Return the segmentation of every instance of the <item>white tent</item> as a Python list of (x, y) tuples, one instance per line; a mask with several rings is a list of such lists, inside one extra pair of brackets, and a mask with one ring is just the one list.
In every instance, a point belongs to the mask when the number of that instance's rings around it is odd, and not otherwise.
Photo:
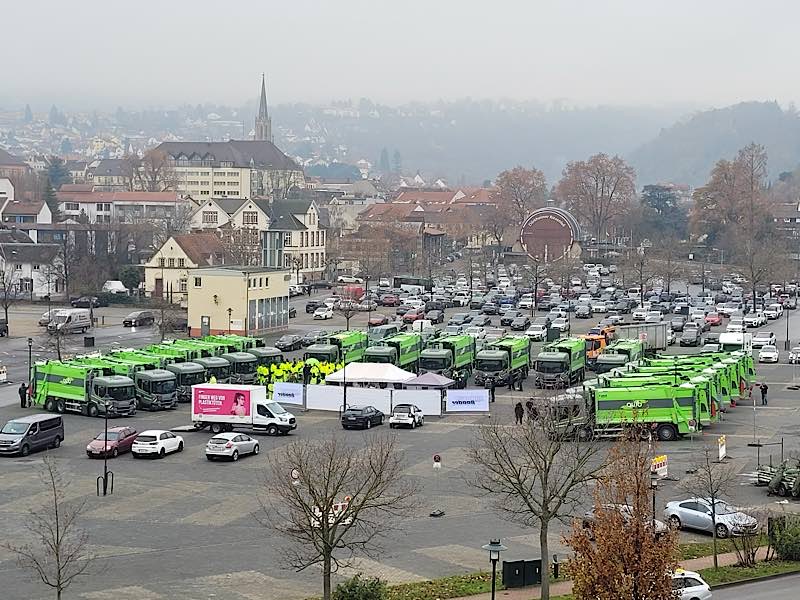
[(406, 382), (416, 378), (416, 374), (409, 372), (387, 363), (362, 363), (354, 362), (346, 365), (345, 368), (326, 376), (326, 383), (375, 383), (398, 384)]

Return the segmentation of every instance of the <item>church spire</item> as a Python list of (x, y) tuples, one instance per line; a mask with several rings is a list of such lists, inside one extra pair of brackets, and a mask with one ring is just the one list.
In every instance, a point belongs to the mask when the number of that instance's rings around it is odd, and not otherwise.
[(271, 123), (271, 119), (268, 113), (265, 82), (265, 77), (262, 72), (262, 77), (260, 98), (258, 114), (255, 120), (255, 140), (268, 141), (273, 142)]

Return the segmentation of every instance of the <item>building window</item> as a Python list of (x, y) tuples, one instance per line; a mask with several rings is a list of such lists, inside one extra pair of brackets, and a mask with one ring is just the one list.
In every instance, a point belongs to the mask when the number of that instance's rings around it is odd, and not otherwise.
[(239, 172), (237, 171), (228, 171), (227, 174), (227, 176), (232, 177), (239, 177)]
[(210, 194), (209, 190), (201, 190), (200, 193), (200, 195), (210, 195)]
[(270, 278), (266, 277), (264, 279), (264, 288), (269, 287), (269, 279)]
[(34, 264), (33, 266), (33, 270), (38, 270), (40, 269), (40, 265), (38, 264)]
[(257, 211), (243, 211), (243, 224), (248, 225), (258, 225), (258, 215)]
[(200, 277), (195, 277), (194, 280), (194, 287), (198, 288), (202, 286), (202, 281)]
[(159, 267), (164, 268), (166, 264), (166, 259), (164, 258), (159, 258)]
[(258, 281), (259, 281), (259, 287), (263, 287), (263, 278), (260, 277)]
[(68, 211), (78, 211), (79, 209), (79, 205), (78, 203), (70, 202), (66, 202), (65, 205), (65, 210)]
[(185, 259), (183, 258), (179, 258), (178, 261), (178, 267), (180, 268), (184, 268), (185, 266)]
[(291, 232), (286, 232), (284, 235), (284, 246), (287, 247), (291, 246), (292, 235)]
[(21, 271), (22, 269), (22, 264), (16, 263), (14, 266), (14, 270), (17, 271)]
[(202, 222), (205, 224), (216, 224), (218, 221), (218, 215), (216, 211), (202, 211)]
[(175, 259), (173, 258), (169, 258), (168, 261), (168, 267), (170, 268), (174, 268), (175, 266)]
[(179, 280), (179, 289), (181, 293), (186, 293), (187, 291), (187, 283), (186, 279), (183, 279)]

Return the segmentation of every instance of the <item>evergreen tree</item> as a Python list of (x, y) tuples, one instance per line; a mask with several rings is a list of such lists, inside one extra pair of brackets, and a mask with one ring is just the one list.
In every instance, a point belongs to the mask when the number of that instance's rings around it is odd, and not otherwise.
[(388, 151), (385, 147), (381, 151), (379, 165), (380, 169), (382, 173), (389, 173), (391, 170)]
[(52, 214), (52, 220), (54, 223), (61, 220), (61, 215), (55, 190), (52, 185), (49, 178), (47, 180), (43, 199), (49, 208)]
[(393, 155), (393, 160), (394, 172), (398, 174), (402, 173), (402, 158), (400, 152), (396, 149)]
[(58, 189), (62, 184), (71, 182), (69, 173), (64, 162), (60, 157), (52, 156), (50, 159), (50, 165), (48, 169), (48, 177), (49, 183), (53, 188)]
[(24, 117), (24, 121), (27, 123), (31, 123), (33, 120), (33, 116), (32, 111), (29, 104), (26, 104), (25, 109)]

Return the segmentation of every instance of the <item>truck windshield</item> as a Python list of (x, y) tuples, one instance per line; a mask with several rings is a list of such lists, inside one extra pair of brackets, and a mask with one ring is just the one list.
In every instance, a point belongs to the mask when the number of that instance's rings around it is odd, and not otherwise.
[(505, 367), (505, 361), (501, 359), (478, 359), (476, 362), (476, 366), (477, 370), (493, 372), (502, 371)]
[(741, 351), (742, 349), (742, 344), (722, 344), (722, 351), (724, 352), (728, 352)]
[(109, 387), (107, 391), (110, 396), (114, 400), (120, 401), (129, 400), (135, 397), (135, 390), (134, 386), (122, 386), (118, 387)]
[(235, 373), (240, 374), (250, 374), (255, 372), (256, 368), (256, 361), (248, 362), (238, 362), (233, 364), (233, 369)]
[(420, 368), (430, 371), (445, 370), (449, 365), (449, 359), (442, 357), (422, 357), (420, 360)]
[(52, 318), (52, 322), (56, 323), (61, 324), (65, 323), (69, 321), (69, 315), (57, 314)]
[(598, 374), (606, 373), (617, 367), (621, 366), (624, 362), (624, 360), (618, 360), (616, 357), (620, 357), (622, 355), (615, 355), (615, 357), (613, 360), (609, 357), (602, 359), (598, 358), (595, 368), (595, 372)]
[(368, 355), (368, 362), (377, 363), (392, 363), (392, 357), (388, 355)]
[(226, 379), (230, 377), (230, 366), (220, 366), (218, 367), (212, 367), (208, 369), (208, 373), (209, 377), (212, 375), (218, 379)]
[(287, 412), (280, 404), (273, 402), (266, 404), (266, 407), (275, 415), (285, 414)]
[(159, 394), (168, 394), (174, 392), (176, 388), (176, 380), (167, 380), (165, 381), (159, 381), (153, 382), (152, 387), (153, 392)]
[(195, 385), (205, 383), (206, 377), (204, 372), (201, 371), (196, 373), (185, 373), (180, 376), (181, 385)]
[(558, 361), (536, 360), (536, 371), (542, 373), (561, 373), (566, 371), (566, 366), (562, 361)]
[(310, 351), (305, 353), (304, 358), (306, 360), (313, 358), (318, 360), (322, 362), (334, 362), (336, 359), (331, 353)]

